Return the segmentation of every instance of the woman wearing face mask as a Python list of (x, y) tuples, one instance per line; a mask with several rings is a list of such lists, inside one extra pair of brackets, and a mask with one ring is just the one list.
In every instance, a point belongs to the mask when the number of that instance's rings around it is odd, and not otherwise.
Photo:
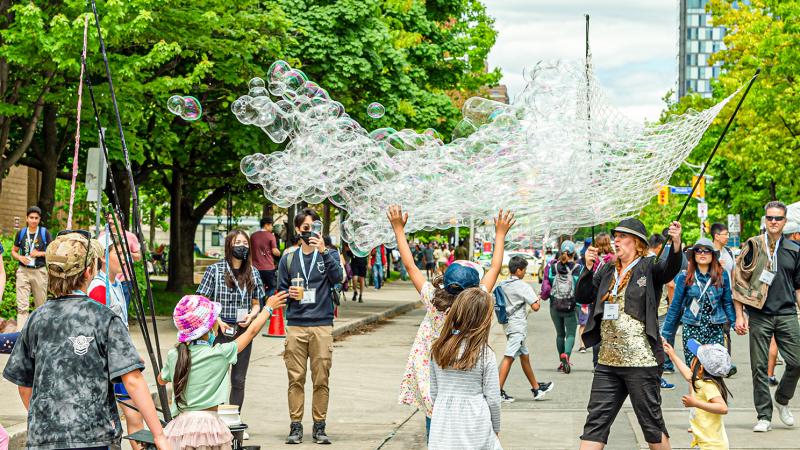
[(604, 265), (593, 273), (593, 268), (598, 262), (598, 250), (594, 246), (588, 249), (586, 255), (586, 270), (581, 274), (576, 291), (577, 303), (594, 305), (582, 337), (587, 346), (600, 345), (597, 365), (594, 374), (584, 431), (581, 437), (581, 450), (604, 449), (613, 422), (628, 396), (650, 449), (670, 449), (669, 438), (661, 410), (661, 395), (660, 378), (665, 357), (658, 325), (658, 300), (664, 285), (679, 273), (682, 258), (680, 252), (681, 224), (674, 221), (668, 230), (672, 245), (665, 259), (657, 260), (656, 256), (649, 256), (646, 226), (636, 218), (623, 219), (613, 232), (617, 261)]
[[(222, 305), (218, 320), (220, 334), (215, 338), (216, 343), (222, 344), (234, 341), (243, 334), (260, 311), (260, 299), (265, 298), (265, 291), (258, 272), (251, 263), (249, 248), (251, 243), (246, 232), (239, 230), (234, 230), (226, 236), (224, 246), (225, 256), (224, 260), (208, 266), (196, 293)], [(252, 348), (249, 343), (244, 349), (239, 351), (237, 362), (232, 366), (230, 404), (242, 406), (244, 397), (245, 381)]]
[(683, 336), (685, 359), (688, 365), (694, 357), (686, 343), (692, 338), (703, 344), (720, 344), (725, 346), (724, 326), (726, 322), (735, 323), (735, 315), (729, 278), (719, 262), (719, 252), (715, 249), (711, 240), (706, 238), (702, 238), (687, 251), (688, 269), (675, 278), (675, 292), (664, 322), (662, 334), (667, 341), (673, 341), (679, 323), (683, 324)]

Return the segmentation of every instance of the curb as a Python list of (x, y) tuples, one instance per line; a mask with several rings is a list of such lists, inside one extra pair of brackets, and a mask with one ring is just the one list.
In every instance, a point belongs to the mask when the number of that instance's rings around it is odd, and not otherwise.
[[(415, 300), (402, 304), (398, 305), (382, 312), (369, 315), (334, 329), (332, 333), (333, 337), (337, 337), (351, 332), (361, 327), (402, 315), (415, 309), (421, 305), (420, 301)], [(27, 441), (27, 422), (25, 421), (7, 428), (6, 430), (10, 437), (9, 448), (10, 450), (24, 449)], [(150, 392), (154, 402), (158, 406), (158, 394), (155, 389)]]
[(418, 300), (414, 300), (383, 311), (379, 313), (373, 314), (351, 322), (340, 327), (336, 327), (333, 331), (332, 334), (334, 338), (351, 332), (361, 327), (404, 314), (417, 308), (421, 304)]

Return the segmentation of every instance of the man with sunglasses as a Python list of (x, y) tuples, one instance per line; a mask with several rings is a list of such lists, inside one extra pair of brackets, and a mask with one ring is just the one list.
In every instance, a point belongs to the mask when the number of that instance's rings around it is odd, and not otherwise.
[(124, 383), (134, 405), (138, 408), (154, 437), (157, 448), (163, 450), (169, 449), (146, 382), (141, 372), (144, 365), (121, 318), (110, 309), (91, 300), (85, 293), (97, 271), (96, 262), (103, 250), (87, 231), (64, 230), (48, 247), (46, 253), (49, 290), (55, 295), (33, 312), (21, 333), (3, 372), (4, 378), (19, 386), (21, 400), (28, 411), (27, 444), (29, 448), (58, 449), (107, 448), (120, 442), (123, 433), (111, 382)]
[[(750, 356), (753, 385), (754, 404), (758, 415), (758, 421), (752, 431), (765, 432), (771, 429), (773, 402), (770, 393), (767, 374), (769, 345), (773, 335), (780, 352), (785, 358), (786, 366), (784, 374), (777, 388), (774, 399), (781, 421), (788, 426), (794, 426), (794, 418), (787, 403), (793, 398), (800, 375), (800, 324), (797, 319), (797, 309), (794, 292), (800, 288), (800, 245), (782, 236), (786, 221), (787, 206), (781, 202), (773, 201), (765, 205), (766, 217), (766, 233), (752, 238), (745, 244), (764, 252), (745, 252), (743, 266), (748, 267), (753, 263), (753, 258), (765, 258), (765, 267), (758, 279), (769, 286), (766, 299), (761, 309), (735, 302), (736, 314), (735, 331), (740, 334), (750, 333)], [(756, 247), (754, 240), (762, 240)]]

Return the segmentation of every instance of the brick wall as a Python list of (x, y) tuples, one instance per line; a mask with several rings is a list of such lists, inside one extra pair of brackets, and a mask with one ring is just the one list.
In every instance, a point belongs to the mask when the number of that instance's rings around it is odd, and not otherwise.
[(25, 212), (29, 206), (36, 203), (39, 183), (39, 171), (18, 165), (11, 168), (8, 174), (2, 181), (2, 193), (0, 193), (0, 234), (5, 235), (12, 235), (15, 231), (15, 218), (18, 218), (18, 226), (25, 226)]

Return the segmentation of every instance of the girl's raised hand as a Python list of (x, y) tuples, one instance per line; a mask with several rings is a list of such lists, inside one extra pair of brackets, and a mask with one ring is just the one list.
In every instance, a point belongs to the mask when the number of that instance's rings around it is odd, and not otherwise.
[(497, 235), (501, 235), (505, 236), (509, 230), (516, 222), (513, 212), (509, 211), (505, 211), (501, 209), (498, 213), (498, 216), (494, 220)]
[(404, 213), (399, 205), (391, 205), (387, 212), (387, 216), (391, 225), (393, 229), (398, 230), (398, 229), (403, 230), (408, 220), (408, 212)]

